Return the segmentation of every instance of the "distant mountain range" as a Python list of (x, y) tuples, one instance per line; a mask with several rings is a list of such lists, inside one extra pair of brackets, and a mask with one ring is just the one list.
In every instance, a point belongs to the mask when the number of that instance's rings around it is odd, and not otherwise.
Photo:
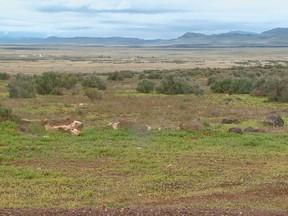
[(225, 33), (208, 35), (197, 33), (191, 33), (189, 32), (177, 38), (168, 40), (159, 39), (155, 40), (147, 40), (136, 38), (112, 37), (75, 37), (67, 38), (51, 36), (53, 37), (44, 38), (11, 36), (0, 32), (0, 44), (76, 44), (85, 45), (108, 46), (154, 46), (182, 48), (213, 47), (288, 47), (288, 28), (277, 28), (260, 33), (237, 31), (233, 31)]

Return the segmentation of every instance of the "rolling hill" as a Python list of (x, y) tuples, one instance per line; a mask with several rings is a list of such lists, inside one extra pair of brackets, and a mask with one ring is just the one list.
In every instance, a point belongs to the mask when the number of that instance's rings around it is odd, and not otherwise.
[(189, 32), (177, 38), (168, 40), (156, 39), (158, 40), (147, 40), (136, 38), (114, 37), (75, 37), (65, 38), (52, 36), (47, 38), (23, 37), (11, 36), (3, 34), (0, 34), (0, 44), (71, 44), (85, 44), (103, 46), (150, 46), (173, 47), (185, 48), (202, 47), (288, 47), (288, 28), (277, 28), (260, 33), (260, 34), (252, 32), (234, 31), (218, 34), (213, 34), (209, 35), (198, 33)]

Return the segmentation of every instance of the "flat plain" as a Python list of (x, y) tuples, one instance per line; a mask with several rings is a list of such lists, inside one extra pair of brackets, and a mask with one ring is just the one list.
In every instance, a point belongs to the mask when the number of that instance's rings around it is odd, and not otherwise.
[(149, 47), (113, 47), (62, 45), (48, 45), (44, 46), (36, 45), (0, 45), (0, 70), (12, 73), (41, 73), (45, 71), (52, 71), (80, 73), (90, 73), (94, 72), (98, 73), (111, 72), (118, 70), (126, 70), (141, 71), (151, 69), (186, 69), (198, 67), (203, 68), (209, 67), (214, 68), (226, 68), (234, 66), (240, 66), (244, 64), (254, 65), (264, 65), (271, 62), (282, 62), (287, 65), (288, 57), (288, 48), (194, 48), (189, 49)]
[[(246, 69), (252, 73), (256, 67), (260, 68), (268, 65), (272, 69), (281, 65), (283, 74), (287, 72), (288, 48), (235, 48), (201, 49), (168, 49), (152, 47), (142, 48), (75, 46), (1, 45), (0, 50), (0, 72), (34, 74), (40, 74), (46, 71), (87, 74), (95, 72), (107, 83), (108, 88), (103, 93), (103, 99), (92, 101), (85, 96), (82, 89), (76, 96), (66, 89), (61, 96), (49, 95), (38, 95), (34, 98), (21, 99), (8, 97), (7, 87), (9, 80), (0, 81), (0, 104), (23, 118), (34, 119), (62, 119), (71, 118), (85, 122), (80, 136), (73, 136), (68, 133), (45, 131), (41, 124), (31, 124), (26, 132), (19, 131), (19, 125), (9, 121), (0, 121), (0, 214), (31, 215), (36, 212), (43, 215), (47, 212), (64, 215), (71, 210), (71, 215), (78, 211), (84, 215), (91, 213), (132, 215), (137, 213), (136, 208), (141, 208), (144, 215), (156, 211), (159, 215), (174, 211), (179, 214), (188, 214), (187, 208), (195, 215), (243, 215), (284, 215), (288, 213), (288, 124), (281, 127), (273, 127), (261, 124), (270, 113), (277, 113), (288, 122), (287, 103), (271, 102), (265, 97), (255, 97), (248, 94), (220, 94), (212, 93), (207, 85), (207, 80), (213, 71), (224, 76)], [(193, 73), (189, 80), (196, 80), (204, 87), (204, 93), (200, 95), (167, 95), (155, 93), (146, 94), (138, 93), (135, 89), (139, 80), (137, 76), (145, 70), (162, 70), (183, 72), (199, 67), (198, 73)], [(110, 127), (108, 123), (122, 120), (152, 126), (152, 131), (144, 131), (134, 127), (114, 130)], [(135, 76), (119, 81), (107, 80), (107, 73), (122, 70), (134, 71)], [(227, 130), (234, 125), (243, 129), (249, 126), (260, 128), (261, 133), (233, 134)], [(229, 125), (220, 124), (223, 118), (237, 118), (240, 123)], [(191, 128), (180, 130), (178, 125), (192, 124)]]

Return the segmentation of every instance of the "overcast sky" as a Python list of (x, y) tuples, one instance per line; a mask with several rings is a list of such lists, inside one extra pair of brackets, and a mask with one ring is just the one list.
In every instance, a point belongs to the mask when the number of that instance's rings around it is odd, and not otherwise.
[(0, 0), (0, 34), (13, 35), (17, 34), (26, 36), (30, 35), (44, 37), (52, 36), (69, 37), (79, 36), (100, 37), (120, 36), (129, 37), (135, 37), (147, 39), (162, 38), (164, 39), (177, 37), (187, 32), (197, 32), (210, 34), (238, 30), (260, 32), (277, 27), (288, 27), (288, 0), (172, 0)]

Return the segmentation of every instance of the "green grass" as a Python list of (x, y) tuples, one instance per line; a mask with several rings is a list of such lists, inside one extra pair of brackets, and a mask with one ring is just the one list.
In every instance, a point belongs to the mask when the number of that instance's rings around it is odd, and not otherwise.
[[(68, 133), (54, 132), (46, 132), (41, 122), (27, 124), (29, 132), (23, 133), (19, 132), (18, 125), (13, 122), (0, 122), (0, 208), (42, 208), (60, 207), (64, 208), (85, 207), (155, 207), (232, 208), (243, 208), (281, 210), (288, 210), (288, 147), (287, 104), (267, 102), (267, 98), (260, 98), (244, 95), (213, 94), (208, 91), (199, 96), (191, 95), (178, 95), (170, 96), (158, 94), (138, 94), (135, 89), (138, 79), (125, 82), (112, 82), (101, 100), (92, 102), (81, 93), (75, 96), (68, 92), (61, 96), (39, 96), (28, 99), (7, 99), (5, 86), (7, 81), (0, 83), (0, 91), (1, 105), (12, 109), (14, 113), (24, 118), (45, 120), (43, 118), (60, 119), (69, 117), (85, 122), (80, 136), (72, 136)], [(107, 126), (109, 122), (117, 121), (120, 119), (150, 125), (154, 129), (161, 127), (161, 131), (142, 132), (136, 129), (114, 130)], [(273, 111), (281, 115), (286, 123), (283, 128), (263, 126), (261, 122)], [(264, 133), (236, 135), (227, 132), (230, 127), (239, 127), (243, 129), (248, 126), (263, 129)], [(191, 123), (205, 126), (202, 131), (177, 131), (179, 123)], [(226, 125), (220, 124), (223, 118), (237, 118), (240, 124)]]
[[(67, 134), (52, 132), (47, 132), (39, 136), (26, 135), (16, 132), (13, 123), (0, 123), (1, 131), (6, 130), (0, 136), (1, 165), (0, 170), (0, 207), (28, 207), (32, 208), (43, 207), (63, 207), (67, 208), (88, 206), (93, 207), (124, 207), (155, 204), (160, 206), (168, 202), (169, 206), (212, 207), (219, 206), (233, 208), (244, 206), (271, 209), (287, 209), (286, 194), (280, 193), (267, 199), (261, 195), (267, 184), (277, 191), (280, 184), (286, 192), (288, 188), (288, 177), (287, 158), (288, 152), (287, 135), (256, 134), (238, 135), (210, 131), (196, 132), (170, 131), (156, 131), (142, 134), (129, 130), (120, 130), (116, 131), (103, 128), (88, 128), (82, 131), (82, 135), (78, 137), (73, 137)], [(246, 195), (259, 188), (260, 193), (250, 197), (248, 203)], [(218, 199), (219, 193), (228, 198)]]

